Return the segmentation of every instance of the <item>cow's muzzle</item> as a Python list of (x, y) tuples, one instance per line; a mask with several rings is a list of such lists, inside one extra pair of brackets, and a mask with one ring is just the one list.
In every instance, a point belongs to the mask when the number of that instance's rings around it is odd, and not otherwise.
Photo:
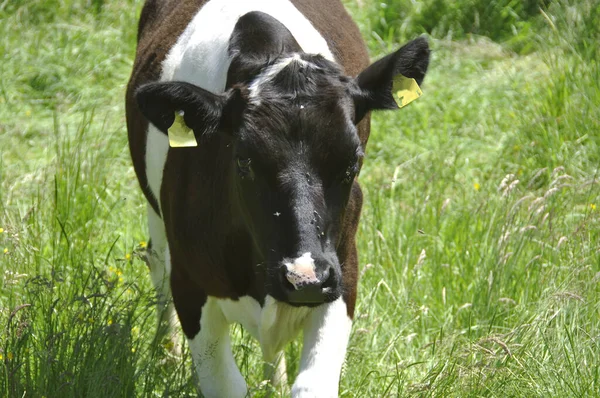
[(340, 272), (333, 262), (320, 258), (314, 259), (309, 251), (293, 260), (288, 260), (283, 262), (283, 270), (282, 281), (287, 300), (290, 304), (297, 305), (316, 305), (334, 300), (339, 296), (338, 290), (340, 278)]

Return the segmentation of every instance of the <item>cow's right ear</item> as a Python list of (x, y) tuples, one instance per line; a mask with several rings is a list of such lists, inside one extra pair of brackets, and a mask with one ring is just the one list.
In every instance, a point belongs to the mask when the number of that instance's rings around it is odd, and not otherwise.
[(220, 126), (230, 95), (224, 94), (215, 94), (189, 83), (183, 82), (157, 82), (147, 84), (140, 87), (135, 94), (138, 105), (143, 115), (164, 134), (168, 134), (168, 130), (174, 122), (176, 112), (183, 112), (186, 125), (192, 129), (197, 136), (214, 133)]

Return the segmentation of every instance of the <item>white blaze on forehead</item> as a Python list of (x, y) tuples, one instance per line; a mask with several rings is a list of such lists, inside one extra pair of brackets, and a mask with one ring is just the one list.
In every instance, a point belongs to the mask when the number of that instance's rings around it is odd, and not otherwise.
[(283, 59), (267, 68), (260, 74), (256, 78), (249, 87), (249, 96), (250, 100), (258, 104), (259, 102), (258, 98), (262, 85), (270, 81), (289, 65), (293, 62), (297, 63), (305, 67), (310, 65), (314, 68), (318, 67), (301, 58), (300, 54), (296, 53), (291, 56)]
[(297, 258), (293, 262), (286, 262), (283, 264), (287, 267), (286, 279), (293, 285), (295, 289), (299, 289), (302, 284), (319, 282), (315, 271), (315, 263), (310, 252), (305, 252), (302, 256)]

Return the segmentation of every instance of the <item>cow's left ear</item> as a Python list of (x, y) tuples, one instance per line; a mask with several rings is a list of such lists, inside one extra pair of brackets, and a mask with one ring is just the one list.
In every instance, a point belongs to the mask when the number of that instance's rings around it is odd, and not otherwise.
[[(168, 134), (168, 129), (173, 125), (176, 112), (183, 112), (185, 124), (193, 130), (196, 135), (209, 135), (215, 132), (221, 127), (229, 128), (232, 122), (231, 118), (226, 116), (235, 108), (239, 108), (240, 94), (238, 89), (234, 89), (222, 94), (215, 94), (190, 83), (182, 82), (156, 82), (141, 86), (136, 93), (136, 99), (139, 107), (144, 116), (164, 134)], [(240, 114), (239, 109), (235, 109)]]
[(394, 99), (392, 91), (394, 77), (401, 75), (415, 79), (419, 86), (423, 80), (429, 64), (430, 49), (427, 41), (423, 36), (406, 44), (394, 53), (388, 55), (369, 66), (356, 77), (355, 82), (358, 87), (358, 92), (354, 93), (355, 113), (355, 123), (359, 123), (368, 111), (380, 109), (397, 109), (398, 105)]

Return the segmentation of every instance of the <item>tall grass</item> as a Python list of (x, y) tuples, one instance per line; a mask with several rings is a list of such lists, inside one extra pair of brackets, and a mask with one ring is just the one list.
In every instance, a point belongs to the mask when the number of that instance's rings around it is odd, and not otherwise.
[(364, 2), (362, 23), (366, 24), (373, 38), (380, 42), (403, 41), (420, 34), (426, 33), (436, 38), (455, 39), (463, 39), (471, 34), (485, 36), (495, 41), (500, 41), (520, 51), (530, 51), (534, 48), (528, 42), (529, 36), (537, 26), (535, 19), (548, 5), (551, 0), (498, 0), (494, 1), (482, 0), (451, 1), (443, 0), (430, 0), (414, 1), (392, 0), (390, 1), (372, 1)]
[[(429, 33), (434, 51), (422, 98), (399, 112), (376, 114), (361, 179), (367, 197), (358, 238), (361, 273), (357, 313), (340, 391), (342, 396), (518, 396), (593, 397), (600, 391), (600, 192), (598, 170), (600, 151), (600, 75), (597, 45), (600, 41), (600, 3), (596, 0), (461, 2), (438, 0), (347, 3), (376, 57), (417, 34)], [(142, 1), (21, 0), (1, 3), (0, 72), (0, 396), (116, 396), (195, 396), (188, 352), (178, 360), (155, 334), (154, 299), (146, 267), (141, 260), (146, 238), (144, 205), (127, 152), (122, 97), (134, 54), (136, 20)], [(258, 345), (238, 326), (232, 329), (237, 360), (254, 396), (266, 396)], [(296, 341), (287, 348), (289, 374), (295, 374), (301, 346)]]

